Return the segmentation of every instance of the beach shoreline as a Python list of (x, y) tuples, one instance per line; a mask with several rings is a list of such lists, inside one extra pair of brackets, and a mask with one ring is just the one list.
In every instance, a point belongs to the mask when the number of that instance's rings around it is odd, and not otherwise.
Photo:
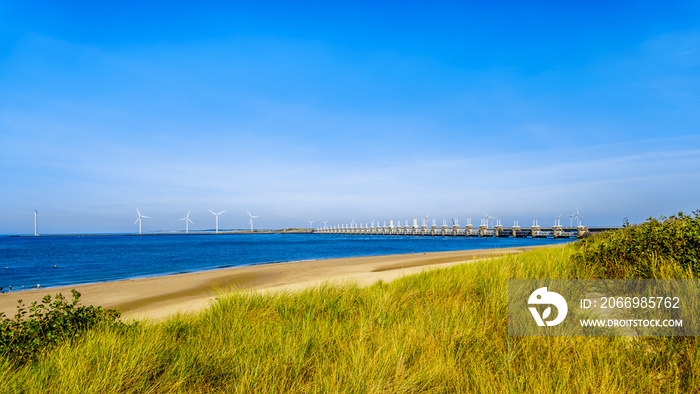
[(390, 281), (404, 275), (420, 272), (425, 269), (439, 268), (496, 256), (522, 252), (533, 249), (558, 246), (554, 244), (503, 248), (358, 257), (312, 260), (254, 265), (171, 275), (20, 291), (0, 294), (0, 312), (11, 318), (16, 312), (17, 300), (21, 299), (26, 306), (35, 301), (40, 302), (44, 296), (61, 293), (70, 299), (71, 289), (75, 289), (82, 294), (81, 304), (100, 306), (121, 312), (123, 320), (161, 320), (178, 313), (192, 313), (204, 309), (223, 292), (239, 290), (268, 292), (273, 291), (295, 291), (325, 283), (338, 283), (350, 281), (363, 285), (368, 285), (380, 280)]

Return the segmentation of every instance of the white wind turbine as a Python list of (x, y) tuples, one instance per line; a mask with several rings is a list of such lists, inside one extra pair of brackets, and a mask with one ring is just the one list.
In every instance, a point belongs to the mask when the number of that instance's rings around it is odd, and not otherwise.
[(560, 223), (560, 219), (562, 215), (557, 215), (559, 216), (554, 216), (555, 220), (555, 221), (554, 225), (557, 226), (561, 226)]
[(227, 211), (225, 210), (218, 213), (216, 213), (211, 210), (208, 211), (210, 212), (216, 216), (216, 233), (219, 233), (218, 221), (219, 215)]
[(139, 208), (136, 208), (138, 215), (138, 217), (134, 223), (135, 225), (138, 221), (139, 225), (139, 234), (142, 234), (142, 223), (141, 223), (143, 218), (150, 218), (150, 217), (142, 215), (138, 209)]
[(578, 209), (577, 207), (575, 215), (577, 222), (577, 227), (580, 226), (581, 226), (581, 218), (585, 218), (584, 216), (580, 214)]
[(573, 219), (575, 215), (576, 217), (576, 213), (572, 213), (571, 215), (567, 215), (570, 217), (570, 228), (574, 227), (573, 226)]
[(186, 233), (189, 233), (188, 224), (191, 223), (193, 224), (193, 222), (189, 219), (190, 211), (188, 211), (187, 216), (184, 218), (178, 219), (182, 221), (184, 220), (186, 225)]
[(484, 211), (484, 215), (486, 218), (486, 226), (489, 227), (489, 219), (496, 219), (496, 218), (491, 216), (486, 213), (486, 211)]
[(253, 216), (248, 210), (247, 212), (250, 217), (250, 221), (249, 221), (251, 228), (251, 234), (253, 231), (253, 220), (254, 218), (258, 218), (260, 216)]
[(324, 225), (323, 228), (324, 229), (328, 228), (327, 227), (327, 225), (328, 221), (322, 221), (323, 225)]
[(313, 229), (312, 226), (315, 221), (313, 220), (307, 220), (310, 224), (310, 229)]

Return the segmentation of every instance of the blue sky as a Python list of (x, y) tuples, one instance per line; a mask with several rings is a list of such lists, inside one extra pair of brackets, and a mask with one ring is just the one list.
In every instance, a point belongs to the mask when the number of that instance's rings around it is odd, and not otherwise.
[(580, 210), (587, 225), (619, 225), (625, 217), (636, 223), (650, 217), (700, 209), (700, 5), (696, 2), (487, 2), (286, 2), (18, 2), (0, 2), (0, 234), (32, 234), (34, 209), (40, 211), (41, 233), (134, 232), (137, 207), (152, 219), (144, 220), (144, 231), (183, 229), (180, 219), (190, 210), (194, 229), (214, 228), (214, 217), (207, 210), (221, 211), (220, 228), (246, 228), (249, 210), (258, 216), (256, 228), (308, 227), (307, 219), (331, 224), (421, 218), (430, 212), (432, 218), (479, 222), (484, 210), (504, 222), (552, 224), (553, 216)]

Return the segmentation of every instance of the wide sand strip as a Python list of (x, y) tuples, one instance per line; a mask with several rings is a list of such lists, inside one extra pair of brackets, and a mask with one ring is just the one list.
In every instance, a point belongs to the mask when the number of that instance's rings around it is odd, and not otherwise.
[(380, 280), (389, 281), (401, 276), (419, 272), (427, 268), (437, 268), (476, 260), (482, 258), (521, 252), (532, 249), (556, 245), (543, 245), (493, 249), (362, 257), (292, 262), (239, 267), (192, 273), (42, 289), (0, 294), (0, 311), (11, 317), (16, 313), (17, 299), (22, 299), (27, 306), (34, 301), (40, 301), (45, 295), (61, 293), (70, 299), (70, 290), (74, 288), (82, 294), (81, 301), (83, 305), (97, 305), (122, 312), (123, 319), (162, 319), (178, 312), (187, 313), (202, 310), (222, 291), (241, 290), (274, 291), (292, 291), (324, 283), (351, 281), (363, 284), (370, 284)]

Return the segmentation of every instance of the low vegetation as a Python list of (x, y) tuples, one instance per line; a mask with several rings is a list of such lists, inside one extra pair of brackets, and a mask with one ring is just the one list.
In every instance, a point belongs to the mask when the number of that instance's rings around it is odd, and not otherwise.
[(54, 299), (49, 295), (45, 296), (40, 303), (34, 302), (27, 308), (20, 299), (16, 314), (13, 319), (6, 318), (4, 313), (0, 313), (0, 355), (16, 365), (32, 362), (58, 344), (65, 343), (71, 343), (85, 333), (97, 326), (109, 326), (117, 328), (126, 328), (127, 326), (118, 321), (120, 314), (112, 310), (106, 310), (101, 307), (85, 306), (79, 305), (80, 293), (72, 289), (72, 299), (69, 303), (62, 294), (57, 294)]
[[(0, 384), (6, 391), (39, 392), (414, 392), (576, 392), (595, 393), (618, 392), (697, 392), (700, 388), (700, 348), (696, 338), (560, 337), (508, 337), (507, 332), (507, 287), (509, 279), (540, 278), (589, 278), (634, 276), (645, 277), (698, 277), (691, 255), (679, 259), (677, 251), (691, 248), (700, 236), (696, 235), (681, 243), (658, 247), (653, 234), (663, 236), (663, 227), (697, 226), (697, 215), (656, 220), (624, 229), (617, 235), (605, 235), (565, 246), (544, 249), (431, 271), (368, 287), (327, 285), (299, 292), (270, 294), (242, 293), (222, 295), (214, 306), (200, 315), (181, 315), (159, 324), (138, 324), (127, 329), (111, 324), (97, 324), (74, 339), (54, 344), (30, 362), (18, 365), (7, 351), (0, 359)], [(650, 241), (630, 251), (625, 242)], [(654, 258), (642, 260), (645, 252)]]
[(685, 215), (681, 212), (677, 215), (658, 219), (650, 218), (643, 224), (632, 226), (626, 224), (622, 230), (605, 232), (579, 241), (580, 251), (573, 259), (577, 264), (584, 264), (597, 271), (601, 277), (610, 278), (696, 277), (700, 272), (700, 209), (691, 215)]

